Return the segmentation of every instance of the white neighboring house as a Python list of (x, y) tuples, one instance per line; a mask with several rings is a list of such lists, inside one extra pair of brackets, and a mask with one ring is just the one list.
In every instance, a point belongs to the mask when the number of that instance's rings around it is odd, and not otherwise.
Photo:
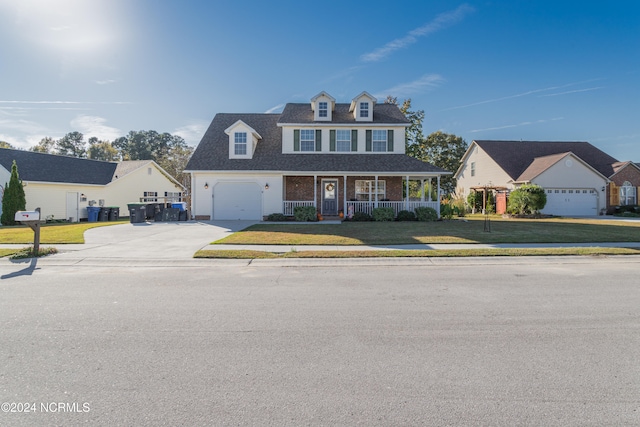
[(451, 173), (405, 154), (405, 130), (410, 124), (397, 105), (380, 103), (367, 92), (360, 93), (349, 103), (339, 103), (326, 92), (321, 92), (308, 103), (288, 103), (281, 114), (217, 114), (190, 159), (185, 171), (191, 174), (192, 194), (192, 212), (196, 219), (230, 220), (235, 219), (261, 220), (273, 212), (291, 216), (296, 206), (313, 206), (325, 217), (362, 211), (370, 214), (374, 207), (392, 207), (396, 212), (426, 205), (439, 211), (439, 203), (424, 197), (425, 190), (417, 200), (404, 197), (410, 181), (421, 182), (423, 186), (439, 187), (440, 176)]
[(568, 216), (589, 216), (601, 214), (608, 207), (607, 192), (609, 178), (614, 172), (613, 166), (618, 161), (587, 142), (494, 141), (476, 140), (471, 143), (462, 159), (460, 167), (454, 176), (457, 181), (457, 187), (462, 189), (466, 197), (471, 191), (497, 191), (497, 200), (522, 184), (530, 183), (539, 185), (544, 188), (547, 194), (547, 204), (541, 213)]
[(184, 187), (152, 160), (113, 162), (100, 161), (11, 149), (0, 149), (0, 180), (3, 187), (9, 180), (13, 160), (17, 162), (19, 177), (23, 181), (28, 211), (41, 207), (41, 218), (66, 219), (73, 222), (88, 218), (87, 209), (90, 202), (95, 201), (95, 206), (119, 207), (121, 218), (129, 215), (127, 204), (132, 202), (153, 201), (162, 202), (183, 201)]

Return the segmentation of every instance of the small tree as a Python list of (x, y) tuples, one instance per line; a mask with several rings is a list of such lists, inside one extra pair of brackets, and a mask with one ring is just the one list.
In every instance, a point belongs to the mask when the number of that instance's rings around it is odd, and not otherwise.
[(523, 215), (538, 213), (546, 205), (547, 197), (544, 189), (538, 185), (532, 184), (525, 184), (510, 193), (507, 209), (508, 209), (509, 213)]
[(14, 219), (16, 211), (25, 210), (26, 204), (26, 199), (22, 182), (19, 178), (17, 165), (14, 159), (12, 165), (11, 174), (9, 183), (5, 185), (2, 201), (2, 214), (0, 221), (3, 225), (15, 225), (16, 223)]

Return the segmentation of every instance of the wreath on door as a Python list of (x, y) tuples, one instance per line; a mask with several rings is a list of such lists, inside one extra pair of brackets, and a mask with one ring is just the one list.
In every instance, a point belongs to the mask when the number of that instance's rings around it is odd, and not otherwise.
[(328, 191), (333, 191), (334, 187), (334, 184), (332, 183), (330, 183), (326, 185), (325, 189)]

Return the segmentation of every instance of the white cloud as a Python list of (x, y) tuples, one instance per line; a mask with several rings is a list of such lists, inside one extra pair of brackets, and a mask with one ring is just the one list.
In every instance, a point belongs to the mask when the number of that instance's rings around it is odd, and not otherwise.
[(373, 51), (361, 56), (361, 60), (368, 62), (373, 62), (382, 60), (397, 50), (404, 48), (417, 42), (419, 37), (423, 37), (429, 35), (446, 28), (462, 20), (468, 14), (476, 10), (467, 4), (463, 4), (453, 11), (440, 14), (436, 18), (424, 25), (411, 31), (404, 37), (396, 39)]
[(534, 124), (540, 124), (553, 121), (563, 120), (565, 117), (556, 117), (558, 118), (546, 119), (541, 119), (533, 122), (529, 121), (522, 122), (517, 124), (513, 124), (494, 127), (479, 129), (471, 130), (467, 132), (471, 133), (476, 133), (489, 131), (506, 129), (524, 126), (528, 126)]
[(541, 95), (538, 97), (549, 97), (563, 95), (575, 93), (585, 92), (589, 91), (598, 90), (604, 88), (604, 86), (599, 86), (601, 87), (597, 87), (582, 89), (574, 90), (551, 94)]
[(195, 145), (199, 143), (207, 128), (210, 123), (203, 121), (194, 121), (189, 124), (178, 128), (172, 134), (182, 137), (188, 145)]
[(377, 98), (384, 98), (388, 95), (404, 98), (413, 96), (413, 95), (438, 86), (446, 80), (437, 74), (427, 74), (414, 81), (400, 84), (380, 92), (374, 95)]
[(106, 79), (108, 80), (97, 80), (95, 83), (99, 85), (106, 85), (116, 83), (116, 80), (110, 79)]
[(71, 128), (82, 133), (87, 137), (92, 137), (94, 136), (101, 140), (107, 140), (111, 141), (123, 135), (119, 129), (104, 125), (107, 121), (106, 119), (98, 116), (80, 115), (70, 121)]
[(265, 111), (265, 114), (269, 114), (279, 112), (281, 112), (285, 104), (279, 104)]

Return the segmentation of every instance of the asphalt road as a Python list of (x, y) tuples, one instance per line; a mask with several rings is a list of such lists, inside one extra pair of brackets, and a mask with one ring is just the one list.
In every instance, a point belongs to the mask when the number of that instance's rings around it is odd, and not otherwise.
[(638, 285), (638, 257), (617, 258), (474, 259), (377, 266), (373, 261), (354, 263), (318, 263), (314, 267), (260, 263), (247, 264), (212, 262), (207, 265), (134, 267), (41, 265), (24, 274), (14, 274), (20, 266), (0, 264), (0, 402), (6, 402), (0, 413), (0, 426), (77, 425), (141, 426), (148, 425), (394, 425), (552, 425), (640, 425), (640, 289)]

